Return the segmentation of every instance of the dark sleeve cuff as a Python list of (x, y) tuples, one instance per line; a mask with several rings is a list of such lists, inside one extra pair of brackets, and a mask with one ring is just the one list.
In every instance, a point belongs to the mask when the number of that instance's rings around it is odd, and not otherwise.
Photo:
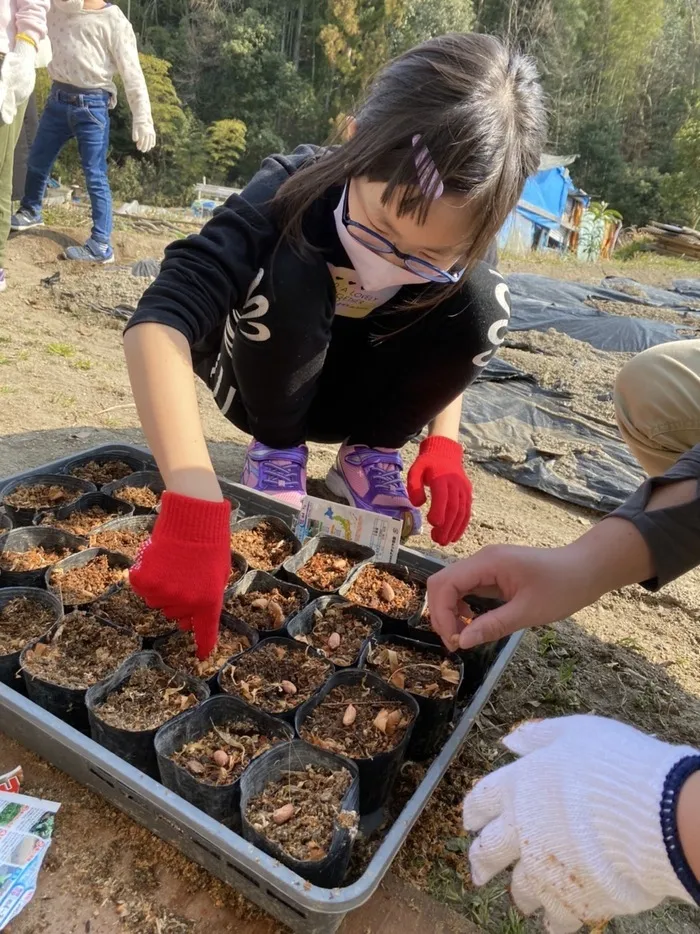
[(649, 479), (620, 507), (609, 515), (630, 521), (642, 535), (650, 551), (657, 576), (641, 583), (649, 590), (656, 590), (690, 570), (700, 565), (700, 497), (697, 490), (694, 499), (684, 504), (650, 511), (645, 511), (653, 492), (662, 486), (688, 479), (700, 479), (700, 444), (680, 457), (678, 462), (661, 477)]
[(696, 904), (700, 905), (700, 883), (690, 867), (681, 846), (677, 820), (678, 801), (681, 789), (689, 777), (700, 769), (700, 755), (684, 757), (673, 768), (667, 777), (663, 789), (660, 809), (661, 829), (669, 861), (679, 880)]

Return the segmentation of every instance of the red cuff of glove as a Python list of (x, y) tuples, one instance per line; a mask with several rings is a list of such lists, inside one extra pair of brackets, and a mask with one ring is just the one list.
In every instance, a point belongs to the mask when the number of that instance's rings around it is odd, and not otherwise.
[(421, 443), (418, 457), (409, 472), (407, 487), (410, 500), (418, 508), (426, 503), (425, 485), (430, 489), (431, 505), (427, 519), (433, 529), (431, 537), (438, 544), (445, 545), (458, 540), (467, 528), (471, 515), (472, 485), (463, 468), (463, 448), (459, 443), (443, 436), (430, 436)]
[(166, 491), (162, 496), (160, 512), (154, 530), (154, 537), (163, 538), (185, 539), (193, 543), (204, 544), (212, 544), (221, 540), (222, 535), (228, 535), (231, 509), (229, 501), (211, 502)]

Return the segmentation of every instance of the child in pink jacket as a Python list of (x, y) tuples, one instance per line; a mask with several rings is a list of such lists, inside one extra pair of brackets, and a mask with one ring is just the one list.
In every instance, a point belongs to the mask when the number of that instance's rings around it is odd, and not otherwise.
[(6, 289), (5, 270), (5, 254), (10, 228), (13, 163), (14, 150), (22, 124), (27, 102), (34, 88), (36, 57), (39, 43), (47, 35), (47, 16), (51, 0), (0, 0), (0, 125), (0, 292)]

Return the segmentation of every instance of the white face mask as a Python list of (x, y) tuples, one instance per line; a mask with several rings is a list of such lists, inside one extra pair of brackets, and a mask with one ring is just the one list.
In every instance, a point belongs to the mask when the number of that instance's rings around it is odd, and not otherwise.
[(364, 289), (370, 291), (379, 291), (386, 288), (412, 284), (427, 285), (429, 281), (402, 266), (395, 265), (381, 255), (374, 252), (354, 238), (343, 223), (343, 208), (347, 195), (347, 183), (338, 205), (334, 211), (335, 224), (339, 238)]

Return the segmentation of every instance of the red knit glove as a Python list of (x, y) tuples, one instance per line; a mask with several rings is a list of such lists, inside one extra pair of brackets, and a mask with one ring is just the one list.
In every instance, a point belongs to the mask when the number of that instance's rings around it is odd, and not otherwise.
[(144, 543), (130, 572), (132, 589), (143, 598), (149, 607), (161, 610), (167, 618), (178, 621), (181, 628), (194, 631), (198, 658), (206, 658), (216, 646), (225, 587), (231, 570), (230, 531), (230, 503), (200, 500), (165, 491), (162, 498), (160, 513), (150, 538)]
[(463, 468), (463, 449), (459, 443), (442, 436), (430, 436), (421, 443), (418, 457), (409, 471), (407, 481), (408, 496), (415, 507), (422, 507), (426, 501), (424, 487), (429, 485), (431, 496), (431, 505), (427, 519), (433, 527), (431, 537), (437, 544), (446, 545), (459, 539), (467, 528), (471, 515), (472, 485)]

